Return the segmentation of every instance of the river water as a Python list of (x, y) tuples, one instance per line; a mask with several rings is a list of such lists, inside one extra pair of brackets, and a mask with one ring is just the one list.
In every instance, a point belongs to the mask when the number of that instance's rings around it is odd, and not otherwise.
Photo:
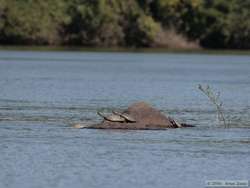
[[(154, 53), (113, 53), (91, 52), (51, 52), (9, 51), (1, 50), (0, 55), (0, 187), (24, 188), (65, 187), (95, 187), (114, 188), (141, 187), (145, 188), (154, 187), (160, 188), (197, 187), (205, 187), (205, 180), (250, 180), (250, 172), (250, 55), (222, 55)], [(180, 121), (196, 125), (196, 128), (176, 129), (171, 129), (164, 131), (128, 131), (75, 129), (71, 127), (76, 122), (93, 123), (101, 120), (95, 113), (99, 110), (109, 113), (114, 109), (123, 110), (130, 104), (137, 101), (145, 101)], [(217, 120), (216, 111), (208, 99), (197, 88), (198, 84), (209, 84), (215, 92), (220, 91), (225, 114), (230, 124), (230, 128), (224, 129)]]

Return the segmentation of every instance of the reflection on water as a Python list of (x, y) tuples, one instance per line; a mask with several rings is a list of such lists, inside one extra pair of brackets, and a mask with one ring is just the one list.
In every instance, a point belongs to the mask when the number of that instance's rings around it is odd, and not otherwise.
[[(249, 179), (250, 109), (250, 102), (248, 94), (250, 90), (250, 56), (176, 54), (110, 53), (50, 52), (34, 52), (0, 51), (0, 174), (0, 187), (122, 187), (204, 187), (206, 179)], [(181, 121), (198, 126), (194, 128), (160, 131), (82, 130), (70, 128), (76, 122), (98, 122), (101, 118), (95, 114), (97, 110), (104, 110), (110, 112), (114, 109), (125, 109), (131, 102), (144, 100)], [(225, 129), (218, 127), (215, 110), (206, 97), (197, 90), (197, 84), (209, 84), (222, 94), (226, 115), (230, 116), (231, 128)]]

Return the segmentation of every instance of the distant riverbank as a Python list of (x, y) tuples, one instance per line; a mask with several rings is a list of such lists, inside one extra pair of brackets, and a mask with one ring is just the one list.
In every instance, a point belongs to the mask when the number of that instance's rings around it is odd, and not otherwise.
[(103, 48), (110, 47), (143, 48), (147, 47), (152, 48), (188, 49), (195, 50), (200, 48), (213, 49), (250, 49), (250, 2), (243, 0), (222, 0), (218, 1), (202, 0), (156, 0), (152, 1), (130, 0), (125, 1), (111, 0), (57, 0), (53, 1), (49, 0), (40, 1), (34, 0), (0, 0), (0, 45), (47, 45), (52, 46), (61, 45), (72, 46), (99, 47)]
[(57, 51), (61, 52), (65, 51), (80, 52), (122, 52), (127, 53), (125, 52), (136, 53), (173, 53), (202, 54), (220, 54), (231, 55), (229, 54), (236, 55), (250, 55), (250, 50), (233, 50), (219, 49), (215, 50), (211, 49), (179, 49), (159, 48), (121, 48), (123, 47), (117, 48), (102, 48), (94, 47), (90, 48), (78, 46), (34, 46), (30, 45), (20, 46), (9, 46), (11, 45), (1, 46), (0, 44), (0, 51), (6, 50), (17, 51), (53, 51)]

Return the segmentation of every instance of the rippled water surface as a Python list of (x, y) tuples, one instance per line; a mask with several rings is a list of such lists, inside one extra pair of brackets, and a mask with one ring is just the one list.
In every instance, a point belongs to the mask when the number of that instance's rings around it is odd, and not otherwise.
[[(171, 54), (117, 53), (49, 52), (36, 52), (0, 51), (0, 187), (22, 187), (33, 188), (56, 187), (105, 187), (110, 188), (145, 187), (174, 187), (204, 187), (206, 180), (220, 179), (227, 180), (249, 180), (250, 164), (250, 56), (228, 55)], [(124, 131), (75, 129), (71, 127), (75, 122), (96, 122), (101, 120), (96, 114), (97, 110), (110, 112), (114, 109), (124, 109), (131, 103), (142, 100), (146, 101), (182, 122), (194, 124), (196, 128), (176, 129), (161, 131)], [(230, 129), (221, 128), (216, 119), (216, 112), (208, 100), (197, 88), (197, 84), (208, 84), (221, 93), (221, 99), (224, 104), (225, 113), (230, 122)]]

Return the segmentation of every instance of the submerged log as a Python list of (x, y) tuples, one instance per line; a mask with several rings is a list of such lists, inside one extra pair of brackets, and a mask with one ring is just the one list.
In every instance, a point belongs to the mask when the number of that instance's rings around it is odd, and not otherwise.
[(125, 113), (129, 115), (134, 118), (136, 122), (114, 122), (106, 120), (104, 120), (98, 124), (91, 125), (87, 126), (83, 126), (82, 128), (95, 129), (127, 129), (136, 130), (140, 129), (145, 130), (149, 129), (152, 130), (158, 130), (172, 128), (188, 127), (192, 126), (187, 126), (187, 124), (181, 124), (171, 118), (167, 117), (158, 110), (154, 108), (148, 104), (144, 102), (139, 102), (133, 104), (126, 109), (123, 113)]

